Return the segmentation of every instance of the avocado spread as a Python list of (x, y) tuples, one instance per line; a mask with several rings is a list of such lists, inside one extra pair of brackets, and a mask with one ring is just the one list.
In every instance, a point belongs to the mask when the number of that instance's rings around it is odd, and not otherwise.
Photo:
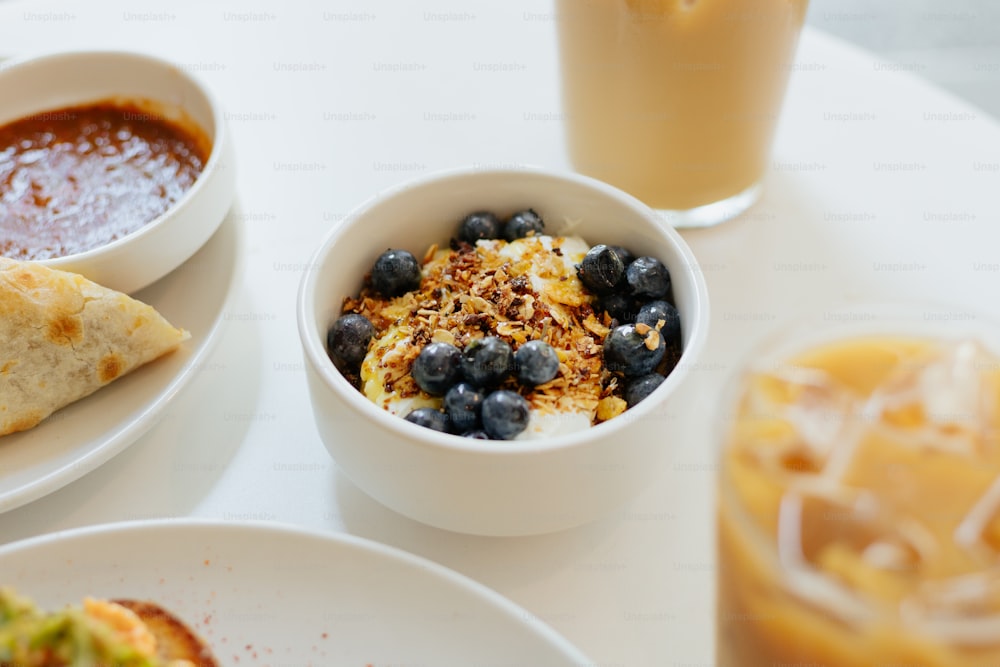
[(56, 612), (43, 612), (31, 601), (6, 588), (0, 588), (0, 667), (161, 667), (163, 663), (130, 643), (105, 622), (88, 614), (82, 607), (69, 606)]

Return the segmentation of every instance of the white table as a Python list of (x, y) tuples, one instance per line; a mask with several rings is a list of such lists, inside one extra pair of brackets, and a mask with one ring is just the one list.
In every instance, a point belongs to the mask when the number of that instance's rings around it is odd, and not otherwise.
[(228, 109), (239, 156), (238, 205), (245, 228), (245, 275), (227, 313), (219, 345), (158, 426), (99, 470), (36, 502), (0, 515), (0, 543), (89, 524), (162, 517), (269, 520), (372, 538), (433, 559), (493, 587), (556, 628), (602, 666), (711, 665), (713, 627), (712, 484), (715, 473), (712, 435), (717, 397), (734, 364), (757, 338), (799, 311), (825, 312), (830, 302), (846, 297), (922, 297), (949, 301), (948, 311), (993, 310), (1000, 301), (1000, 213), (995, 194), (1000, 183), (1000, 126), (981, 112), (856, 49), (811, 30), (804, 33), (764, 199), (740, 219), (714, 229), (684, 232), (710, 285), (714, 321), (704, 360), (668, 416), (670, 461), (656, 485), (611, 519), (559, 534), (519, 539), (482, 539), (430, 529), (386, 510), (354, 487), (327, 456), (312, 423), (295, 324), (295, 295), (302, 270), (318, 240), (351, 208), (390, 185), (434, 169), (465, 164), (567, 166), (562, 139), (553, 19), (550, 7), (524, 0), (505, 3), (354, 1), (328, 5), (243, 3), (200, 8), (190, 5), (18, 4), (0, 4), (0, 50), (12, 53), (80, 47), (124, 47), (161, 54), (196, 70), (216, 89)]

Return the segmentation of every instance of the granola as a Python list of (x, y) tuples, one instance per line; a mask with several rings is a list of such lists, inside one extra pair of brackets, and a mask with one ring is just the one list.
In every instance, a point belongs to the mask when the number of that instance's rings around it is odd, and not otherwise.
[(512, 241), (480, 240), (474, 245), (455, 240), (447, 250), (432, 246), (424, 254), (420, 289), (388, 300), (366, 287), (358, 297), (346, 297), (342, 312), (363, 314), (375, 325), (376, 333), (355, 383), (367, 397), (388, 411), (401, 415), (419, 406), (440, 407), (440, 399), (422, 392), (410, 374), (410, 367), (422, 348), (431, 342), (448, 342), (462, 349), (475, 339), (493, 335), (502, 339), (515, 349), (529, 340), (541, 339), (553, 347), (559, 356), (559, 373), (553, 380), (534, 387), (521, 387), (512, 379), (503, 386), (521, 393), (538, 416), (585, 416), (584, 427), (614, 417), (625, 410), (618, 377), (602, 367), (602, 346), (613, 322), (605, 312), (594, 313), (594, 297), (581, 284), (575, 268), (590, 247), (579, 238), (538, 235)]

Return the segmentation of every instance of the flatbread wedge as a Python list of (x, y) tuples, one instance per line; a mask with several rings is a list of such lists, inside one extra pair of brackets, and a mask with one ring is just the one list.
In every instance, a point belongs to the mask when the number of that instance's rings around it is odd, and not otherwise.
[(139, 367), (175, 349), (190, 336), (187, 332), (173, 326), (152, 307), (121, 293), (99, 285), (77, 274), (49, 268), (39, 264), (0, 257), (0, 436), (32, 428), (57, 410), (88, 395)]

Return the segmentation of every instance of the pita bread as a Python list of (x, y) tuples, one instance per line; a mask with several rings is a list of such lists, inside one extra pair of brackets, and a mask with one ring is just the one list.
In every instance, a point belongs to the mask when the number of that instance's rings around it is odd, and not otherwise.
[(0, 257), (0, 436), (32, 428), (55, 411), (92, 393), (103, 386), (176, 348), (190, 334), (171, 325), (155, 309), (128, 296), (92, 282), (77, 274), (53, 269), (37, 264)]

